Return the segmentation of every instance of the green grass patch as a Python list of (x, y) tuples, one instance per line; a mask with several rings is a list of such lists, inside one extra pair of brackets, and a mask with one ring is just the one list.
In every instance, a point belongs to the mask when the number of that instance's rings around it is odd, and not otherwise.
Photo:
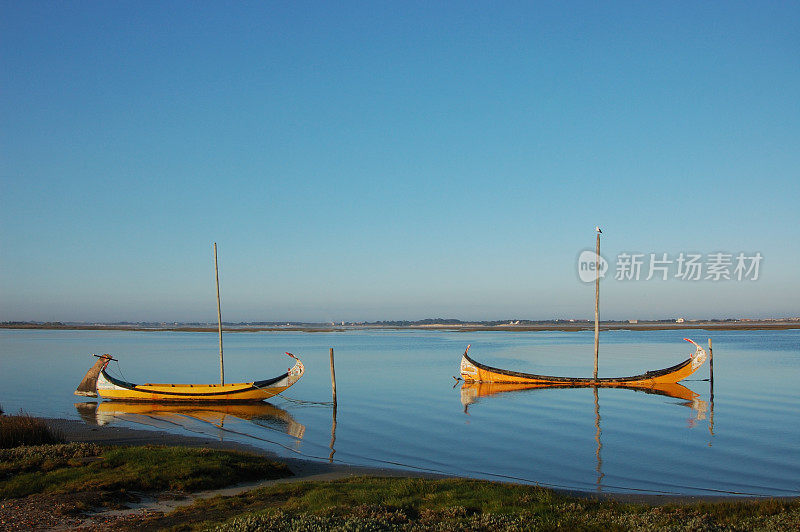
[(232, 497), (220, 497), (200, 502), (149, 522), (136, 524), (143, 529), (176, 527), (187, 530), (419, 530), (774, 530), (800, 529), (800, 503), (773, 500), (655, 506), (569, 497), (544, 488), (460, 479), (430, 480), (399, 478), (357, 477), (334, 482), (303, 482), (270, 486)]
[(284, 464), (273, 462), (255, 454), (199, 448), (146, 446), (124, 447), (101, 447), (91, 444), (77, 444), (24, 447), (0, 451), (0, 499), (21, 497), (36, 493), (59, 493), (93, 491), (192, 491), (217, 488), (245, 481), (290, 476), (291, 472)]
[(23, 445), (33, 445), (59, 443), (64, 441), (63, 434), (49, 428), (42, 420), (21, 412), (17, 415), (0, 415), (0, 449), (4, 449), (11, 448)]

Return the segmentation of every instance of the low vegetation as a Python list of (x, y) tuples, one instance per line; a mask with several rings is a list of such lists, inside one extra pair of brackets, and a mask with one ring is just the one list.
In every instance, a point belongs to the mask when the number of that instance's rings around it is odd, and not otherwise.
[[(59, 443), (64, 441), (63, 435), (58, 432), (51, 429), (40, 419), (21, 412), (17, 415), (0, 415), (0, 449), (5, 449), (15, 447), (22, 445), (34, 445), (55, 443)], [(2, 414), (2, 409), (0, 406), (0, 414)]]
[(42, 520), (36, 515), (50, 511), (49, 507), (62, 506), (54, 512), (65, 514), (49, 524), (66, 528), (88, 523), (99, 529), (157, 530), (282, 531), (313, 530), (597, 530), (800, 530), (800, 500), (769, 500), (657, 505), (634, 504), (570, 497), (545, 488), (462, 479), (439, 479), (353, 477), (339, 481), (280, 483), (248, 491), (236, 496), (205, 499), (167, 514), (150, 512), (95, 521), (69, 516), (90, 515), (99, 504), (120, 507), (136, 497), (132, 492), (184, 492), (217, 488), (246, 481), (291, 476), (286, 466), (253, 454), (202, 448), (146, 446), (101, 446), (89, 443), (48, 443), (31, 445), (26, 442), (59, 441), (60, 435), (52, 433), (42, 421), (22, 414), (0, 417), (3, 441), (15, 446), (0, 448), (0, 504), (0, 525), (22, 530)]
[(774, 500), (653, 506), (568, 497), (544, 488), (459, 479), (436, 480), (358, 477), (332, 482), (303, 482), (268, 486), (233, 497), (220, 497), (199, 502), (171, 513), (136, 523), (135, 529), (158, 529), (175, 527), (185, 530), (249, 531), (254, 530), (286, 531), (313, 530), (573, 530), (787, 530), (800, 528), (800, 502)]
[(273, 462), (254, 454), (198, 448), (146, 446), (126, 447), (102, 447), (82, 442), (56, 445), (29, 446), (0, 450), (0, 499), (15, 498), (40, 493), (70, 493), (90, 491), (193, 491), (216, 488), (250, 480), (288, 476), (292, 474), (284, 464)]

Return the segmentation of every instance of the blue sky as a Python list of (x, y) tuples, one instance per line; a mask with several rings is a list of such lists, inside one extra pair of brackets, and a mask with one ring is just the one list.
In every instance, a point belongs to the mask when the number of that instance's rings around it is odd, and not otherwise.
[[(576, 275), (578, 253), (594, 246), (594, 225), (603, 227), (603, 254), (612, 264), (612, 276), (602, 282), (601, 316), (611, 319), (685, 317), (754, 317), (800, 315), (800, 97), (800, 3), (442, 2), (1, 2), (0, 26), (0, 320), (116, 321), (121, 320), (215, 321), (212, 242), (219, 244), (224, 319), (238, 321), (415, 319), (438, 316), (472, 319), (593, 318), (593, 289)], [(762, 253), (758, 281), (614, 280), (614, 261), (619, 253)]]

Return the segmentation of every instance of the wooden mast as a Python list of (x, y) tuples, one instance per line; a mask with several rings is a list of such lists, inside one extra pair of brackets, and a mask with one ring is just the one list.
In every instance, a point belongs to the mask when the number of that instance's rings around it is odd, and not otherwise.
[(598, 377), (598, 363), (599, 341), (599, 292), (600, 270), (600, 235), (601, 231), (598, 225), (596, 228), (596, 260), (595, 267), (596, 281), (595, 314), (594, 356), (594, 366), (593, 377), (596, 381)]
[(216, 280), (217, 305), (218, 315), (219, 348), (220, 370), (220, 384), (224, 386), (224, 374), (223, 351), (222, 331), (221, 312), (218, 269), (217, 254), (217, 245), (215, 241), (214, 246), (215, 276)]

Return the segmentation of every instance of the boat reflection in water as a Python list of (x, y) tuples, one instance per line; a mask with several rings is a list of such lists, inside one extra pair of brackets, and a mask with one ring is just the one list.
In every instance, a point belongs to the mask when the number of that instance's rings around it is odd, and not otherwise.
[[(477, 402), (481, 398), (503, 393), (551, 389), (578, 388), (598, 388), (591, 386), (581, 386), (538, 384), (479, 382), (469, 382), (463, 384), (461, 388), (461, 402), (467, 412), (470, 405)], [(680, 384), (674, 383), (668, 383), (644, 387), (621, 386), (617, 388), (633, 391), (670, 397), (682, 400), (679, 404), (690, 408), (695, 414), (693, 421), (705, 419), (709, 408), (708, 402), (700, 399), (699, 394)], [(603, 388), (610, 388), (610, 386), (603, 386)]]
[(195, 421), (224, 429), (225, 423), (240, 420), (248, 421), (257, 425), (287, 434), (297, 439), (302, 439), (305, 432), (305, 426), (295, 421), (288, 412), (269, 403), (231, 404), (216, 404), (210, 405), (198, 404), (125, 402), (115, 401), (74, 403), (81, 418), (89, 424), (104, 425), (120, 420), (141, 423), (146, 420), (156, 420), (184, 426), (189, 422)]
[[(596, 459), (596, 488), (598, 492), (602, 491), (604, 474), (603, 470), (600, 405), (598, 392), (599, 388), (609, 388), (615, 386), (577, 386), (573, 385), (508, 383), (486, 382), (465, 382), (461, 388), (461, 402), (464, 407), (464, 412), (468, 414), (469, 407), (481, 399), (499, 394), (551, 389), (578, 388), (593, 388), (594, 403), (595, 431), (594, 438), (596, 445), (595, 453)], [(669, 397), (682, 400), (677, 404), (691, 409), (694, 415), (689, 420), (689, 425), (694, 426), (696, 422), (705, 419), (709, 410), (709, 403), (701, 399), (699, 394), (680, 384), (674, 383), (663, 383), (645, 387), (620, 386), (616, 388)], [(713, 437), (713, 395), (710, 410), (709, 429)]]

